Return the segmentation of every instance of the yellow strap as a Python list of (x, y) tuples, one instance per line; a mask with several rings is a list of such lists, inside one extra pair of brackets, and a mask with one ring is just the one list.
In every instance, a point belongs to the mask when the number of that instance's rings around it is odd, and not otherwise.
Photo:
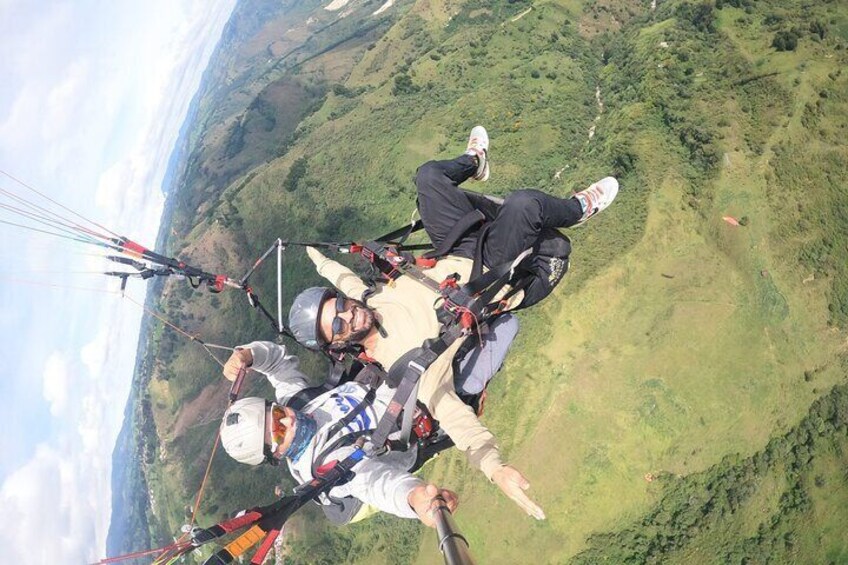
[(237, 557), (249, 549), (264, 537), (266, 533), (258, 524), (252, 527), (230, 543), (225, 548), (233, 557)]

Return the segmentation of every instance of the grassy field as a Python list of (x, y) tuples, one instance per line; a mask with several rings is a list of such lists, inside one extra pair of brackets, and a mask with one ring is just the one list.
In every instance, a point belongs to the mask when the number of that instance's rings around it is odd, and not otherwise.
[[(818, 394), (845, 378), (843, 366), (831, 363), (844, 338), (827, 329), (824, 305), (815, 310), (801, 297), (786, 296), (791, 306), (773, 309), (775, 287), (758, 281), (761, 276), (758, 264), (736, 265), (692, 228), (699, 223), (683, 203), (683, 191), (670, 180), (652, 196), (645, 239), (583, 288), (552, 307), (557, 324), (545, 346), (530, 356), (515, 356), (491, 392), (489, 422), (499, 437), (511, 437), (508, 459), (526, 470), (536, 496), (548, 514), (548, 521), (537, 525), (522, 516), (492, 488), (477, 484), (464, 496), (467, 510), (458, 514), (481, 562), (561, 562), (583, 548), (590, 533), (617, 527), (650, 509), (661, 492), (649, 479), (665, 475), (679, 476), (705, 470), (727, 454), (748, 455), (762, 448), (771, 435), (797, 423)], [(452, 485), (465, 467), (447, 468), (433, 477)], [(814, 382), (805, 382), (804, 371), (818, 369)], [(743, 228), (727, 228), (733, 236), (748, 237)]]
[[(569, 235), (575, 244), (570, 273), (553, 298), (521, 316), (522, 333), (504, 369), (493, 383), (484, 420), (500, 439), (506, 458), (525, 472), (549, 519), (537, 523), (525, 517), (455, 453), (438, 458), (423, 474), (461, 493), (458, 521), (480, 563), (645, 562), (717, 562), (756, 558), (780, 536), (780, 555), (803, 562), (839, 562), (848, 556), (844, 438), (822, 431), (809, 459), (799, 456), (798, 424), (810, 421), (811, 407), (846, 379), (848, 284), (846, 133), (848, 122), (848, 74), (844, 72), (848, 34), (848, 12), (833, 1), (805, 9), (777, 0), (716, 4), (595, 2), (401, 2), (391, 18), (357, 36), (355, 18), (370, 21), (365, 5), (330, 38), (287, 31), (285, 40), (304, 49), (261, 76), (251, 69), (239, 83), (238, 57), (229, 60), (229, 80), (240, 87), (203, 106), (215, 135), (193, 134), (199, 144), (184, 179), (187, 193), (175, 250), (227, 272), (241, 273), (277, 237), (330, 240), (366, 237), (406, 221), (415, 203), (411, 177), (422, 160), (458, 155), (473, 124), (484, 123), (492, 136), (492, 178), (484, 191), (502, 195), (519, 186), (536, 186), (562, 197), (609, 173), (620, 177), (622, 192), (612, 208)], [(159, 506), (160, 535), (177, 528), (203, 472), (216, 425), (206, 416), (224, 407), (216, 366), (196, 347), (166, 336), (158, 338), (159, 370), (150, 390), (162, 446), (148, 478)], [(432, 534), (411, 522), (386, 517), (334, 531), (311, 514), (294, 522), (299, 535), (292, 554), (297, 562), (439, 563)], [(162, 298), (164, 309), (211, 342), (235, 344), (270, 336), (266, 322), (243, 307), (243, 297), (198, 295), (172, 288)], [(270, 470), (249, 470), (219, 456), (200, 515), (209, 522), (236, 508), (268, 501), (280, 477)], [(250, 130), (244, 137), (260, 146), (204, 169), (202, 157), (226, 155), (225, 124), (237, 120)], [(286, 300), (316, 279), (300, 250), (286, 256)], [(286, 145), (274, 155), (266, 126), (292, 92), (299, 124), (277, 120)], [(705, 503), (698, 522), (677, 521), (683, 500), (698, 500), (705, 491), (732, 504)], [(797, 49), (778, 53), (771, 45), (776, 33), (798, 29)], [(284, 53), (265, 27), (250, 44), (255, 52)], [(269, 295), (273, 273), (259, 273), (254, 285)], [(304, 367), (321, 375), (320, 359), (305, 354)], [(628, 545), (630, 539), (651, 540), (650, 551)], [(289, 18), (312, 14), (304, 3)], [(745, 225), (731, 226), (721, 217), (734, 216)], [(801, 489), (805, 505), (788, 503)], [(269, 393), (256, 382), (251, 392)]]

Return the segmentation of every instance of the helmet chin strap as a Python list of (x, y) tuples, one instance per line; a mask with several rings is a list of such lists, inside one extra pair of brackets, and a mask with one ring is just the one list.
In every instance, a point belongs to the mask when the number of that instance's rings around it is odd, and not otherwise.
[(384, 338), (388, 337), (388, 333), (380, 322), (375, 315), (374, 322), (374, 326), (377, 330), (381, 337)]

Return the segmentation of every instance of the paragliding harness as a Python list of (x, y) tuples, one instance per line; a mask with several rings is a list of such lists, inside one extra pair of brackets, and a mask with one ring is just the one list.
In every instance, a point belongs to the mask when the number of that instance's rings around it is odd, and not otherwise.
[[(362, 298), (365, 302), (379, 282), (390, 284), (402, 276), (409, 276), (434, 292), (441, 302), (437, 314), (442, 326), (439, 336), (406, 353), (386, 371), (373, 360), (365, 359), (359, 350), (349, 349), (345, 352), (354, 357), (354, 379), (369, 388), (366, 398), (327, 434), (331, 438), (373, 402), (377, 386), (384, 382), (395, 391), (393, 399), (371, 435), (369, 456), (379, 456), (389, 451), (405, 451), (414, 446), (418, 448), (417, 459), (409, 470), (414, 471), (436, 453), (453, 446), (453, 442), (442, 432), (424, 405), (416, 400), (420, 377), (458, 339), (485, 332), (490, 322), (505, 311), (511, 298), (531, 284), (537, 275), (531, 265), (539, 261), (564, 262), (565, 268), (559, 268), (558, 279), (550, 285), (551, 290), (567, 269), (570, 241), (556, 230), (545, 232), (536, 247), (526, 250), (513, 261), (495, 267), (482, 274), (482, 248), (488, 229), (487, 219), (493, 219), (496, 213), (489, 205), (496, 203), (475, 194), (482, 205), (460, 220), (437, 249), (417, 258), (407, 252), (413, 246), (402, 246), (409, 235), (423, 227), (420, 220), (406, 227), (391, 232), (373, 241), (339, 248), (341, 252), (358, 253), (368, 261), (374, 272), (369, 289)], [(460, 286), (458, 275), (453, 275), (440, 282), (428, 276), (423, 269), (433, 267), (438, 258), (448, 254), (459, 239), (475, 228), (480, 229), (470, 281)], [(361, 508), (362, 502), (352, 496), (338, 499), (325, 494), (319, 502), (329, 520), (338, 524), (348, 523)], [(342, 358), (330, 354), (334, 362), (327, 382), (323, 386), (307, 390), (294, 400), (295, 407), (302, 407), (311, 399), (338, 385), (346, 373), (342, 369)], [(325, 457), (337, 449), (362, 439), (368, 432), (357, 432), (337, 439), (313, 461), (313, 476), (319, 476)], [(456, 356), (462, 356), (478, 345), (476, 340), (467, 339)], [(478, 396), (462, 398), (467, 404), (476, 405)], [(530, 306), (522, 302), (517, 308)]]
[[(292, 495), (282, 498), (270, 505), (251, 509), (242, 515), (205, 529), (198, 529), (193, 532), (191, 542), (179, 548), (181, 554), (240, 529), (247, 528), (243, 533), (205, 561), (205, 565), (222, 565), (232, 562), (261, 540), (261, 544), (249, 563), (258, 565), (263, 562), (288, 518), (310, 500), (320, 503), (327, 517), (335, 524), (348, 523), (360, 510), (362, 502), (353, 497), (335, 498), (328, 495), (333, 487), (344, 484), (353, 478), (355, 466), (365, 458), (377, 457), (400, 445), (389, 441), (389, 436), (402, 428), (398, 421), (409, 398), (414, 401), (419, 379), (429, 366), (460, 337), (468, 335), (467, 328), (460, 322), (448, 325), (439, 337), (411, 351), (396, 362), (388, 373), (382, 372), (377, 364), (363, 367), (357, 376), (361, 379), (369, 379), (370, 386), (363, 401), (330, 428), (326, 437), (332, 437), (353, 421), (374, 401), (380, 378), (397, 390), (386, 411), (380, 419), (375, 429), (345, 435), (330, 444), (313, 462), (312, 471), (313, 479), (295, 488)], [(481, 325), (486, 322), (484, 302), (478, 299), (485, 294), (471, 296), (464, 307), (470, 312), (479, 312)], [(323, 459), (336, 450), (352, 443), (354, 451), (342, 460), (323, 464)], [(231, 395), (237, 395), (240, 385), (234, 382)]]

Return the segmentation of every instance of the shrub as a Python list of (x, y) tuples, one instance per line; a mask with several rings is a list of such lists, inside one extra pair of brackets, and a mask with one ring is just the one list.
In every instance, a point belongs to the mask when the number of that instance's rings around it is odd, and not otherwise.
[(763, 20), (763, 24), (767, 26), (773, 26), (782, 22), (784, 18), (779, 14), (772, 13), (767, 15)]
[(617, 177), (623, 177), (634, 170), (637, 161), (637, 157), (624, 143), (613, 147), (611, 150), (613, 170), (613, 174)]
[(820, 41), (826, 38), (827, 32), (827, 27), (821, 22), (817, 20), (811, 22), (809, 28), (810, 32), (819, 37)]
[(405, 73), (394, 76), (394, 85), (391, 93), (396, 96), (406, 94), (413, 94), (418, 92), (421, 89), (413, 83), (411, 77)]
[(358, 93), (348, 88), (341, 84), (337, 83), (332, 86), (332, 91), (335, 95), (350, 98), (355, 97)]
[(293, 164), (283, 185), (285, 190), (289, 192), (294, 192), (297, 188), (302, 178), (306, 175), (308, 167), (306, 157), (299, 157)]
[(780, 31), (775, 36), (772, 45), (777, 51), (793, 51), (797, 48), (798, 40), (798, 35), (793, 31)]

